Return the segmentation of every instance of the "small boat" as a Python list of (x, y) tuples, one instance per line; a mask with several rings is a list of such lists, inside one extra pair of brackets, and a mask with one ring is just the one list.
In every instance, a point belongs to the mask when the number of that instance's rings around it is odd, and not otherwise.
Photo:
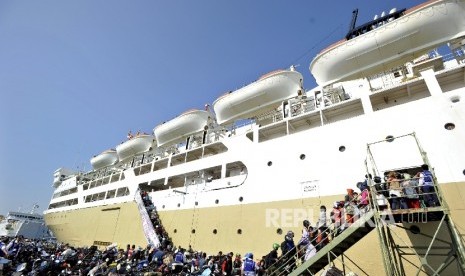
[(148, 151), (152, 149), (156, 144), (155, 137), (151, 135), (145, 134), (140, 134), (124, 142), (116, 147), (116, 150), (119, 160), (122, 161), (134, 156)]
[(353, 78), (362, 78), (378, 72), (404, 64), (409, 61), (421, 56), (439, 45), (455, 39), (463, 39), (465, 35), (465, 6), (463, 1), (447, 0), (449, 1), (429, 1), (410, 9), (397, 12), (373, 20), (349, 32), (345, 39), (335, 43), (320, 52), (312, 61), (309, 68), (317, 83), (322, 86), (336, 82)]
[(158, 147), (166, 144), (172, 144), (182, 140), (187, 137), (198, 132), (206, 130), (206, 129), (210, 115), (209, 111), (199, 110), (194, 109), (185, 112), (180, 115), (174, 119), (159, 125), (154, 128), (154, 133), (157, 141)]
[(298, 95), (299, 91), (303, 91), (302, 86), (303, 77), (299, 72), (295, 71), (291, 67), (291, 70), (282, 70), (274, 71), (263, 76), (258, 80), (248, 85), (233, 92), (228, 93), (215, 100), (213, 107), (216, 115), (217, 121), (220, 125), (231, 123), (239, 119), (245, 119), (250, 118), (274, 108), (285, 99)]
[(118, 155), (115, 149), (109, 149), (95, 156), (90, 160), (92, 167), (96, 170), (112, 165), (116, 164), (118, 161)]

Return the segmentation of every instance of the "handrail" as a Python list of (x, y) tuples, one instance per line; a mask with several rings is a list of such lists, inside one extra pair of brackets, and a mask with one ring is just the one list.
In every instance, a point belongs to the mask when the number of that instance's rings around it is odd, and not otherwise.
[[(345, 223), (341, 223), (338, 227), (334, 227), (336, 223), (331, 223), (327, 225), (325, 231), (327, 231), (327, 237), (322, 239), (322, 240), (314, 245), (313, 243), (319, 238), (317, 234), (313, 239), (309, 240), (308, 244), (298, 249), (299, 244), (294, 247), (285, 254), (281, 256), (278, 260), (265, 271), (266, 275), (286, 275), (291, 272), (286, 269), (292, 268), (292, 265), (296, 265), (296, 261), (300, 260), (305, 257), (305, 253), (307, 248), (310, 244), (315, 247), (315, 253), (318, 252), (316, 248), (320, 246), (327, 239), (331, 238), (328, 244), (332, 242), (337, 235), (341, 234), (344, 230), (348, 229), (353, 226), (355, 221), (365, 216), (371, 208), (370, 205), (368, 205), (360, 210), (360, 217), (356, 218), (354, 217), (353, 221), (346, 223), (344, 217), (340, 219)], [(291, 255), (294, 250), (296, 253)], [(313, 232), (318, 232), (318, 229), (315, 231)], [(305, 262), (310, 259), (302, 261)], [(279, 266), (275, 267), (277, 263)], [(278, 274), (275, 273), (277, 270)]]
[[(379, 208), (379, 207), (376, 195), (378, 193), (388, 192), (394, 190), (398, 190), (402, 192), (406, 187), (401, 186), (403, 181), (414, 181), (422, 177), (413, 177), (409, 179), (397, 179), (401, 188), (388, 188), (388, 182), (374, 183), (376, 184), (370, 183), (369, 204), (360, 209), (360, 217), (354, 217), (352, 222), (347, 222), (344, 217), (341, 217), (341, 222), (335, 223), (332, 222), (326, 226), (324, 230), (327, 234), (327, 238), (322, 238), (321, 242), (315, 243), (318, 238), (318, 228), (311, 233), (313, 237), (309, 242), (307, 246), (301, 246), (299, 249), (299, 244), (280, 257), (275, 263), (266, 269), (266, 275), (286, 275), (296, 268), (299, 261), (306, 262), (313, 258), (314, 256), (304, 261), (306, 249), (310, 244), (315, 247), (315, 253), (318, 252), (317, 248), (321, 246), (328, 238), (329, 244), (334, 241), (335, 237), (340, 234), (345, 230), (353, 227), (356, 221), (364, 218), (367, 214), (372, 215), (368, 212), (373, 209), (378, 214), (384, 211)], [(423, 187), (418, 185), (409, 186), (410, 188), (414, 188), (416, 193), (410, 196), (416, 196), (420, 201), (420, 196), (429, 195), (435, 195), (438, 203), (442, 207), (442, 198), (437, 191), (437, 185), (435, 181), (430, 186), (434, 187), (433, 192), (424, 192), (417, 189)], [(400, 197), (392, 196), (385, 197), (386, 200), (408, 198), (408, 194), (402, 194)], [(423, 206), (419, 208), (410, 208), (410, 206), (406, 209), (422, 209), (435, 206), (425, 206), (423, 202)], [(395, 211), (391, 209), (388, 202), (388, 208), (386, 211), (390, 212)], [(379, 188), (386, 184), (387, 189)], [(401, 210), (400, 205), (398, 210)], [(354, 226), (359, 228), (359, 225)], [(326, 244), (322, 246), (328, 246)]]

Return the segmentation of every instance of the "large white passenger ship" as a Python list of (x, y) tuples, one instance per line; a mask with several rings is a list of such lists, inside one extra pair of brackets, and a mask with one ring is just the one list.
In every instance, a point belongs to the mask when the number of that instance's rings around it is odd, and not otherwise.
[[(372, 152), (379, 175), (389, 170), (417, 170), (427, 156), (458, 232), (465, 233), (465, 0), (434, 0), (409, 9), (395, 11), (351, 31), (345, 39), (321, 51), (310, 64), (310, 69), (319, 86), (312, 89), (305, 89), (302, 75), (293, 68), (271, 72), (239, 90), (225, 94), (203, 109), (186, 111), (172, 120), (156, 126), (151, 134), (138, 135), (92, 158), (93, 170), (85, 172), (59, 169), (54, 174), (54, 193), (44, 217), (58, 240), (76, 245), (106, 245), (116, 242), (120, 245), (133, 244), (145, 245), (147, 241), (142, 221), (143, 213), (138, 207), (137, 196), (140, 190), (148, 192), (159, 213), (163, 225), (175, 244), (209, 252), (254, 252), (258, 257), (267, 254), (274, 242), (281, 242), (288, 229), (300, 234), (302, 216), (316, 223), (320, 205), (332, 206), (334, 201), (343, 200), (348, 188), (356, 189), (356, 183), (363, 180), (366, 173), (367, 143), (382, 141)], [(356, 260), (367, 275), (378, 275), (381, 265), (376, 233), (371, 232), (347, 252), (348, 257), (366, 256)], [(422, 232), (434, 235), (432, 224), (416, 223)], [(393, 139), (413, 132), (416, 139)], [(404, 233), (411, 243), (415, 243), (416, 236)], [(407, 272), (416, 265), (405, 263)], [(417, 142), (421, 144), (422, 152), (417, 151)]]

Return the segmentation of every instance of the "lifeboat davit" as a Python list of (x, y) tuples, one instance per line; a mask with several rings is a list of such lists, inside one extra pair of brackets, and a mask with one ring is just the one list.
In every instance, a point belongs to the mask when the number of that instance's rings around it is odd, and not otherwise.
[(141, 154), (150, 150), (156, 145), (155, 138), (154, 136), (145, 134), (142, 134), (135, 136), (119, 145), (116, 147), (116, 151), (120, 160), (122, 161), (136, 155)]
[(210, 114), (208, 111), (198, 110), (189, 110), (180, 115), (174, 119), (159, 125), (154, 128), (154, 132), (158, 145), (161, 146), (174, 143), (181, 141), (187, 137), (191, 135), (205, 130), (207, 125)]
[(309, 68), (317, 83), (322, 86), (343, 80), (366, 77), (404, 64), (447, 42), (465, 36), (465, 1), (447, 0), (439, 0), (437, 1), (429, 1), (407, 10), (403, 16), (391, 21), (381, 22), (377, 25), (372, 25), (373, 29), (348, 40), (342, 40), (321, 51), (312, 61)]
[(236, 120), (250, 118), (263, 113), (276, 107), (276, 104), (281, 102), (286, 99), (297, 96), (302, 87), (303, 76), (298, 72), (293, 70), (279, 70), (267, 74), (263, 76), (258, 80), (242, 88), (230, 93), (225, 94), (219, 98), (212, 104), (216, 115), (217, 122), (222, 125), (227, 124)]
[(117, 152), (113, 149), (109, 149), (95, 156), (90, 160), (92, 167), (96, 170), (115, 164), (119, 161)]

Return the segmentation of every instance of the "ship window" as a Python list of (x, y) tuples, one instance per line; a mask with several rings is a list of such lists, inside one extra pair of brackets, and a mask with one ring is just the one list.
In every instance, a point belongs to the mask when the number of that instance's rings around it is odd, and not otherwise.
[(213, 229), (213, 234), (217, 234), (217, 229)]
[(180, 207), (180, 203), (179, 204), (178, 202), (177, 207)]
[(165, 207), (165, 205), (162, 205), (162, 209), (166, 208)]
[(450, 98), (450, 99), (452, 103), (456, 103), (460, 102), (460, 97), (458, 96), (454, 96)]
[(465, 175), (465, 171), (464, 169), (462, 173)]
[(196, 206), (199, 204), (196, 200), (195, 205)]
[(340, 152), (344, 152), (346, 149), (346, 147), (344, 146), (340, 146), (339, 149)]
[(117, 174), (113, 174), (111, 177), (110, 183), (112, 183), (119, 180), (120, 175), (118, 172)]
[(393, 142), (394, 140), (394, 136), (390, 135), (386, 136), (385, 140), (388, 142)]
[(172, 232), (177, 233), (177, 229), (173, 229), (175, 230)]
[(191, 232), (193, 234), (195, 234), (196, 230), (194, 229), (192, 229)]
[(270, 166), (272, 165), (272, 161), (268, 161), (267, 165)]
[(237, 232), (237, 234), (240, 234), (238, 235), (242, 234), (242, 230), (240, 229), (238, 229)]
[(247, 169), (245, 165), (240, 161), (236, 161), (238, 162), (228, 163), (226, 166), (226, 177), (230, 177), (245, 174), (247, 174)]
[(129, 191), (127, 187), (121, 187), (123, 188), (119, 188), (117, 191), (116, 197), (118, 197), (125, 196), (129, 194)]
[(110, 199), (115, 197), (116, 193), (116, 190), (111, 190), (107, 192), (107, 194), (106, 199)]
[(276, 232), (277, 232), (278, 235), (282, 235), (283, 231), (281, 228), (278, 228)]
[(241, 197), (243, 196), (239, 197), (239, 201), (242, 202), (243, 201), (243, 197)]
[(446, 130), (451, 130), (455, 129), (455, 124), (451, 123), (446, 123), (444, 127), (445, 127)]
[(215, 201), (215, 204), (218, 204), (219, 202), (219, 200), (217, 198)]
[(300, 157), (301, 160), (303, 160), (307, 157), (306, 156), (305, 154), (301, 154)]
[(100, 180), (97, 180), (95, 188), (96, 187), (98, 187), (102, 185), (103, 180), (102, 179), (98, 179)]

